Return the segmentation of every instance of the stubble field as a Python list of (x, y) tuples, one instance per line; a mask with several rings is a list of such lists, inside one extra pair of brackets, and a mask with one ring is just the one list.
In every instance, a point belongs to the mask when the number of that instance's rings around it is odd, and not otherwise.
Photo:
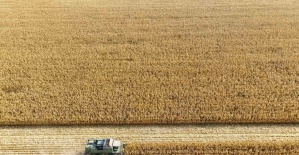
[(118, 139), (126, 143), (126, 155), (138, 155), (143, 154), (147, 155), (170, 154), (182, 155), (195, 154), (286, 154), (299, 154), (299, 125), (188, 125), (142, 126), (138, 126), (66, 126), (62, 127), (54, 126), (50, 127), (44, 126), (34, 127), (30, 126), (20, 127), (0, 127), (0, 154), (21, 154), (25, 155), (40, 154), (47, 155), (51, 154), (60, 155), (83, 155), (85, 143), (88, 138), (97, 137), (110, 137)]

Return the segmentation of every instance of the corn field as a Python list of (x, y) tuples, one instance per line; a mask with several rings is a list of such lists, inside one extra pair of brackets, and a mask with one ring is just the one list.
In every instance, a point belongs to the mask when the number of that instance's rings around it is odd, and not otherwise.
[[(265, 127), (251, 128), (249, 124), (282, 123), (294, 124), (299, 122), (299, 0), (293, 0), (78, 0), (0, 0), (0, 154), (82, 154), (85, 140), (91, 136), (108, 136), (115, 137), (127, 142), (131, 140), (136, 142), (128, 143), (127, 154), (280, 154), (298, 154), (298, 130), (271, 134), (272, 129), (264, 133)], [(231, 129), (237, 124), (247, 124), (248, 130), (256, 130), (255, 135), (245, 130), (221, 133), (223, 129), (210, 130), (206, 134), (195, 129), (198, 124), (214, 129), (212, 124), (232, 124)], [(129, 128), (133, 125), (141, 125), (140, 128), (156, 125), (160, 128), (141, 131), (120, 129), (124, 127)], [(96, 132), (94, 126), (114, 125), (106, 129), (120, 134)], [(182, 135), (179, 131), (182, 124), (191, 125), (192, 129)], [(161, 129), (170, 124), (177, 126), (164, 133)], [(72, 125), (70, 130), (59, 130), (60, 125)], [(87, 130), (76, 129), (76, 125), (87, 126)], [(50, 130), (44, 129), (44, 125), (49, 125)], [(69, 144), (70, 148), (63, 149), (65, 144)], [(159, 131), (155, 135), (151, 135), (155, 130)], [(163, 140), (154, 143), (159, 137)]]
[(275, 122), (299, 122), (299, 101), (299, 29), (298, 25), (299, 19), (299, 2), (292, 0), (264, 1), (230, 0), (221, 1), (163, 0), (126, 1), (68, 0), (21, 0), (0, 0), (1, 11), (0, 16), (0, 123), (8, 125), (27, 124), (132, 124), (231, 123), (252, 122), (256, 123)]
[(294, 154), (294, 155), (299, 153), (299, 141), (294, 141), (292, 142), (272, 142), (264, 143), (266, 142), (261, 143), (253, 142), (233, 142), (229, 143), (225, 142), (207, 143), (188, 143), (190, 142), (182, 143), (174, 143), (176, 142), (170, 143), (143, 143), (128, 145), (126, 154), (130, 154), (134, 155), (141, 154), (173, 154), (177, 155), (198, 154), (239, 154), (280, 154)]

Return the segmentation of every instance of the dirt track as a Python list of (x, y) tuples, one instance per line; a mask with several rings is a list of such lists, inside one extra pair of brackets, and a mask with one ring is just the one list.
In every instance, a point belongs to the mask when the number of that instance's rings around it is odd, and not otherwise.
[(111, 137), (119, 139), (128, 144), (132, 143), (145, 142), (190, 141), (198, 142), (227, 141), (289, 141), (299, 139), (299, 125), (235, 125), (231, 126), (227, 125), (186, 125), (182, 126), (89, 126), (49, 127), (0, 127), (0, 154), (68, 154), (77, 155), (82, 154), (86, 140), (91, 137)]

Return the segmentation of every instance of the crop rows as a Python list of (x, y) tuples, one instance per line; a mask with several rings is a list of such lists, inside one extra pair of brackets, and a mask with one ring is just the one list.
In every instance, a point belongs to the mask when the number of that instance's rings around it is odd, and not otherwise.
[(132, 155), (143, 154), (173, 154), (177, 155), (198, 154), (270, 154), (294, 154), (294, 155), (299, 153), (299, 141), (277, 142), (253, 142), (247, 141), (249, 142), (227, 142), (205, 143), (192, 143), (188, 142), (182, 143), (178, 142), (158, 143), (142, 143), (132, 144), (128, 145), (126, 154)]
[(199, 0), (184, 0), (178, 1), (168, 0), (158, 1), (154, 0), (132, 1), (64, 0), (0, 0), (0, 124), (12, 125), (25, 124), (29, 125), (46, 124), (163, 124), (232, 123), (299, 122), (299, 54), (299, 30), (298, 23), (299, 19), (298, 2), (290, 0), (280, 0), (273, 2), (272, 0), (256, 1), (213, 0), (209, 1)]

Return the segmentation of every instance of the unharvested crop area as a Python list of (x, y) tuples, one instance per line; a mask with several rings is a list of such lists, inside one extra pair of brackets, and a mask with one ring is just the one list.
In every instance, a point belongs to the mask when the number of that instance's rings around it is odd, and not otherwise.
[(241, 154), (295, 154), (299, 153), (299, 141), (288, 141), (286, 142), (257, 142), (233, 142), (231, 143), (227, 142), (205, 143), (201, 143), (197, 142), (193, 143), (180, 143), (172, 142), (160, 143), (162, 142), (154, 143), (143, 143), (128, 145), (127, 150), (128, 148), (127, 154), (131, 155), (144, 154), (168, 154), (183, 155), (190, 154), (188, 155), (195, 154), (193, 155), (202, 154), (236, 154), (234, 155)]
[(296, 0), (146, 0), (30, 0), (0, 0), (0, 124), (117, 124), (135, 124), (200, 123), (281, 122), (299, 122), (299, 4)]
[(126, 150), (126, 154), (135, 155), (145, 154), (146, 155), (169, 154), (181, 154), (185, 155), (192, 154), (279, 154), (299, 154), (299, 125), (182, 125), (168, 126), (163, 126), (74, 126), (54, 127), (42, 126), (34, 127), (30, 126), (22, 127), (0, 127), (0, 154), (14, 155), (18, 154), (29, 155), (36, 154), (77, 155), (83, 155), (85, 143), (88, 138), (95, 137), (112, 137), (121, 140), (127, 144)]

